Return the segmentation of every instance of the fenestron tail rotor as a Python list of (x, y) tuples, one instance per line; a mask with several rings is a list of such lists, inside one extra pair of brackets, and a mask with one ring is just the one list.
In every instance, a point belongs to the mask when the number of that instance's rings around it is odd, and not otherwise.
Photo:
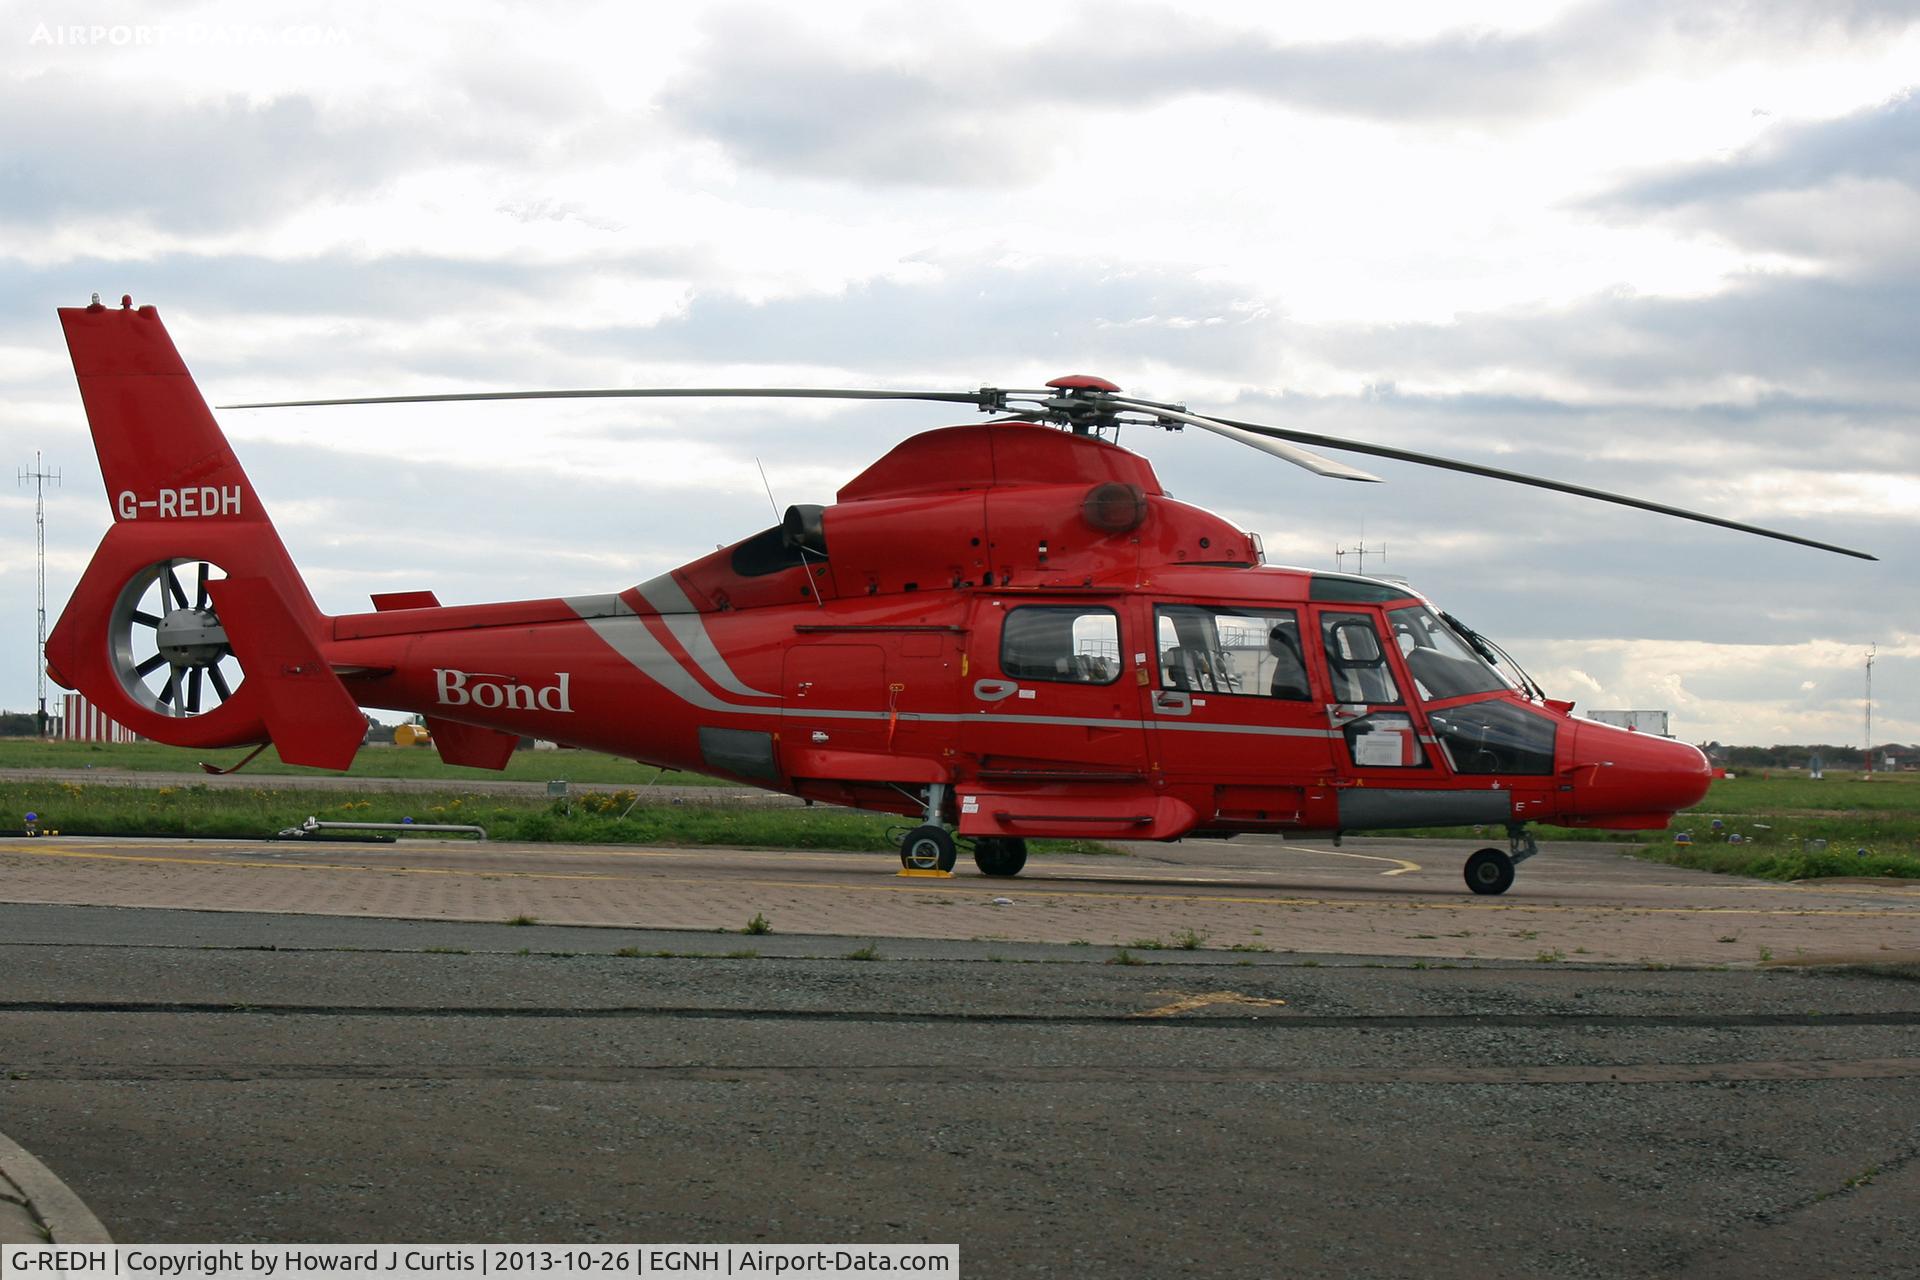
[(132, 575), (121, 590), (111, 617), (109, 634), (114, 666), (125, 692), (138, 704), (161, 715), (184, 718), (208, 714), (231, 698), (244, 676), (211, 601), (209, 581), (226, 575), (206, 561), (169, 560), (158, 562)]
[(1306, 445), (1442, 469), (1624, 506), (1866, 560), (1878, 560), (1869, 553), (1747, 523), (1599, 489), (1395, 447), (1192, 412), (1185, 405), (1150, 401), (1124, 395), (1117, 385), (1092, 375), (1074, 375), (1050, 381), (1044, 389), (979, 388), (969, 392), (846, 388), (626, 388), (476, 392), (256, 402), (218, 406), (233, 409), (614, 398), (741, 398), (903, 401), (964, 404), (1011, 419), (1058, 426), (1080, 434), (1104, 434), (1128, 425), (1177, 430), (1192, 426), (1260, 450), (1322, 477), (1376, 483), (1381, 477), (1312, 452)]

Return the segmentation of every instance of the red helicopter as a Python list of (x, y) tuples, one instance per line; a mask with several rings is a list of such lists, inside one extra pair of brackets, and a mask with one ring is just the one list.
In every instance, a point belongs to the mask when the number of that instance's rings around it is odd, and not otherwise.
[(314, 602), (152, 306), (91, 306), (60, 311), (115, 519), (46, 645), (48, 673), (142, 736), (201, 749), (271, 743), (288, 763), (346, 768), (365, 734), (361, 706), (422, 714), (448, 763), (501, 769), (522, 734), (917, 820), (900, 845), (906, 868), (951, 870), (962, 840), (985, 875), (1017, 875), (1035, 836), (1159, 840), (1256, 832), (1325, 834), (1468, 823), (1505, 827), (1509, 847), (1479, 849), (1464, 865), (1474, 893), (1502, 894), (1536, 846), (1528, 825), (1655, 829), (1705, 796), (1712, 772), (1695, 747), (1571, 716), (1572, 703), (1548, 698), (1491, 643), (1397, 581), (1265, 565), (1257, 537), (1163, 492), (1148, 461), (1108, 440), (1122, 424), (1205, 428), (1336, 479), (1378, 478), (1300, 448), (1304, 444), (1425, 464), (1623, 504), (1872, 560), (1866, 553), (1621, 495), (1392, 448), (1214, 417), (1127, 396), (1099, 377), (1065, 377), (1034, 391), (917, 392), (754, 389), (513, 392), (284, 403), (337, 404), (604, 396), (797, 396), (966, 403), (997, 418), (913, 435), (848, 483), (831, 506), (793, 505), (779, 524), (623, 592), (445, 607), (427, 590), (372, 595), (373, 612), (329, 617)]

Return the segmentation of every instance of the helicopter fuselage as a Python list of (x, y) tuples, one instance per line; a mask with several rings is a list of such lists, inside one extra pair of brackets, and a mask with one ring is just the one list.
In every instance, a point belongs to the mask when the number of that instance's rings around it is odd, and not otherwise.
[(1710, 771), (1694, 747), (1573, 717), (1568, 706), (1523, 695), (1402, 583), (1261, 565), (1256, 540), (1215, 515), (1164, 496), (1144, 460), (1097, 439), (1016, 423), (930, 431), (905, 442), (823, 508), (794, 508), (781, 525), (619, 594), (441, 609), (419, 594), (381, 598), (381, 612), (334, 618), (324, 653), (358, 703), (586, 747), (858, 807), (919, 815), (929, 784), (949, 787), (948, 816), (962, 836), (1172, 838), (1197, 832), (1350, 831), (1469, 824), (1657, 828), (1703, 795)]
[[(1659, 827), (1705, 795), (1710, 770), (1694, 747), (1583, 720), (1497, 667), (1491, 648), (1402, 583), (1264, 565), (1257, 538), (1217, 515), (1168, 497), (1145, 460), (1088, 430), (1013, 420), (928, 431), (907, 439), (841, 489), (833, 505), (790, 507), (781, 524), (619, 593), (447, 607), (426, 591), (375, 594), (373, 613), (329, 616), (317, 607), (152, 307), (61, 310), (115, 518), (46, 646), (49, 673), (139, 735), (198, 748), (273, 742), (286, 762), (345, 769), (367, 730), (361, 706), (421, 714), (448, 762), (502, 768), (523, 735), (922, 820), (902, 843), (903, 863), (950, 868), (958, 832), (988, 874), (1017, 873), (1030, 837), (1170, 839), (1197, 833), (1344, 832), (1465, 824), (1505, 827), (1514, 855), (1483, 849), (1466, 866), (1475, 892), (1504, 892), (1533, 822), (1626, 829)], [(1072, 406), (1110, 384), (1079, 376), (1055, 381)]]

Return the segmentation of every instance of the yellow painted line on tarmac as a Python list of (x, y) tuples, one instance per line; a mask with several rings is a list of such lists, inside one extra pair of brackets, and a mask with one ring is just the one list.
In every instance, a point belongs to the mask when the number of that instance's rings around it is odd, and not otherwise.
[[(1024, 884), (996, 880), (994, 892), (1019, 898), (1050, 898), (1065, 902), (1102, 898), (1142, 902), (1209, 903), (1262, 906), (1313, 906), (1355, 911), (1372, 907), (1413, 910), (1670, 915), (1755, 916), (1807, 916), (1844, 918), (1915, 917), (1912, 909), (1707, 907), (1670, 907), (1606, 904), (1576, 905), (1456, 898), (1442, 901), (1349, 899), (1208, 894), (1160, 894), (1092, 889), (1046, 889), (1037, 881)], [(634, 877), (603, 874), (393, 867), (346, 864), (270, 862), (107, 853), (44, 847), (0, 851), (0, 859), (8, 855), (190, 866), (480, 878), (497, 880), (636, 881)], [(917, 894), (967, 892), (971, 889), (893, 884), (824, 884), (767, 879), (654, 876), (645, 882), (714, 886), (726, 884), (820, 892)]]
[(1336, 850), (1322, 849), (1299, 845), (1289, 846), (1306, 852), (1333, 856), (1395, 863), (1397, 869), (1380, 873), (1383, 878), (1401, 875), (1421, 870), (1421, 865), (1409, 860), (1382, 855), (1373, 855)]
[(58, 848), (36, 848), (31, 850), (8, 850), (4, 852), (24, 856), (224, 868), (310, 871), (364, 872), (378, 874), (394, 874), (539, 879), (586, 880), (619, 880), (627, 877), (599, 874), (544, 872), (523, 872), (361, 865), (338, 863), (309, 863), (109, 853)]

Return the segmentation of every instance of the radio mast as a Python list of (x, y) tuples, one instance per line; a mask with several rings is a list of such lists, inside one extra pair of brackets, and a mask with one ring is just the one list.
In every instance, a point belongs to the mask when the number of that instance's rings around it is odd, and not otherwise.
[(34, 483), (36, 499), (35, 509), (37, 576), (37, 624), (35, 661), (38, 707), (37, 731), (43, 740), (48, 734), (48, 717), (46, 703), (46, 669), (45, 654), (46, 632), (45, 583), (45, 526), (44, 491), (47, 482), (60, 483), (60, 472), (48, 472), (43, 468), (41, 452), (37, 451), (32, 470), (19, 469), (18, 484), (23, 486), (30, 480)]
[(1878, 646), (1871, 643), (1865, 661), (1865, 756), (1866, 762), (1864, 780), (1871, 781), (1873, 773), (1872, 706), (1871, 675)]

